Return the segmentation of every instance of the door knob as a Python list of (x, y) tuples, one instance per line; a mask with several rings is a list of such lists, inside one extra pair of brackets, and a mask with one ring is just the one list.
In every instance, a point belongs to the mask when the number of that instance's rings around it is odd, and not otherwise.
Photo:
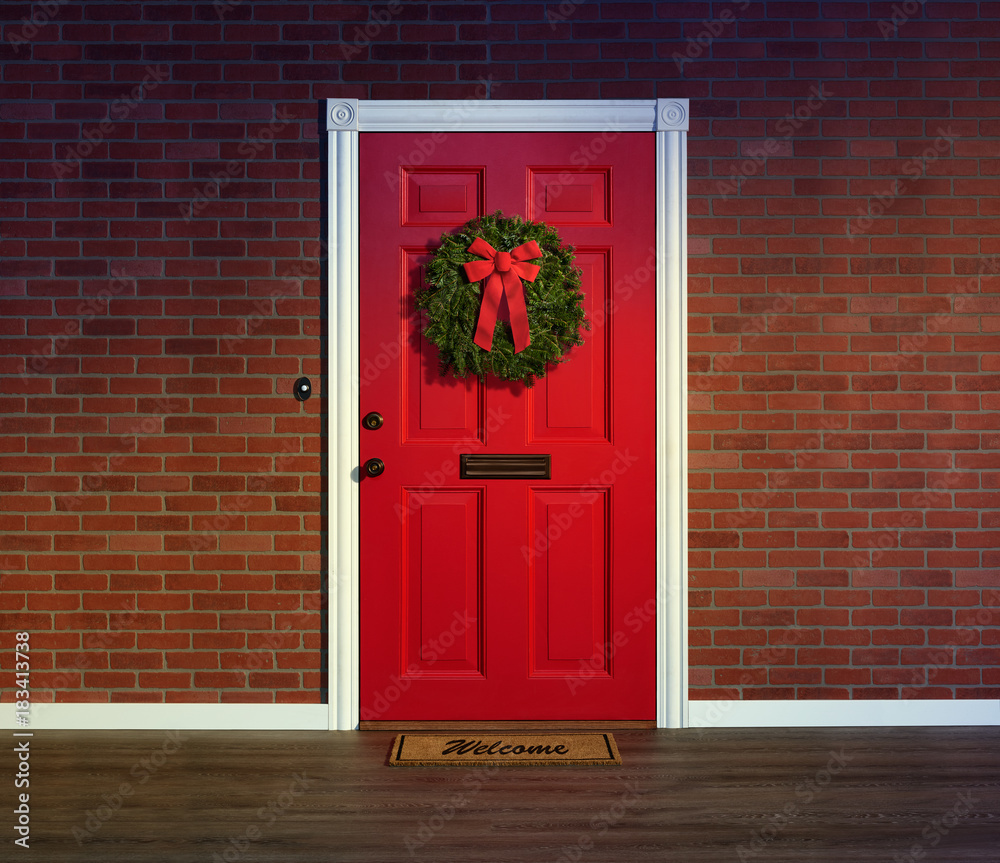
[(376, 477), (382, 474), (385, 469), (385, 464), (380, 458), (371, 458), (366, 461), (364, 465), (364, 470), (367, 475), (371, 477)]
[(365, 415), (362, 421), (362, 425), (365, 429), (372, 430), (377, 430), (381, 428), (384, 422), (383, 417), (378, 411), (372, 411)]

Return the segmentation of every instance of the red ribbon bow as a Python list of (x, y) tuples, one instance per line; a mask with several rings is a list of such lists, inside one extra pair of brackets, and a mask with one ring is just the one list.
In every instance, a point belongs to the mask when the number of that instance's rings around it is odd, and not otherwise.
[(487, 260), (464, 263), (466, 273), (470, 281), (487, 280), (484, 288), (477, 328), (474, 340), (476, 344), (486, 351), (491, 350), (501, 297), (506, 295), (509, 310), (515, 353), (524, 350), (530, 343), (529, 328), (522, 279), (533, 282), (538, 274), (541, 266), (524, 262), (543, 256), (535, 240), (528, 241), (509, 252), (498, 252), (482, 238), (477, 238), (467, 250)]

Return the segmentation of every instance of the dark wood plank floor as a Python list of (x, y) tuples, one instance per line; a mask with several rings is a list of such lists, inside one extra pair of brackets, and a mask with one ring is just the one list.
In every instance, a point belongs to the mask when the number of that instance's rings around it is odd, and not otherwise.
[(505, 860), (603, 863), (647, 861), (793, 863), (1000, 861), (1000, 728), (615, 731), (624, 764), (609, 768), (390, 768), (385, 765), (391, 732), (36, 732), (31, 742), (31, 849), (13, 847), (13, 780), (4, 781), (0, 797), (4, 859), (57, 863), (61, 861), (199, 863), (222, 861), (320, 861), (500, 863)]

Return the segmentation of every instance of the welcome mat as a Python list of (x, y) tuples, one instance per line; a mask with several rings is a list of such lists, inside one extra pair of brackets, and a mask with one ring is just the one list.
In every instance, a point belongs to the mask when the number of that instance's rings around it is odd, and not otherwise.
[(473, 735), (408, 733), (399, 735), (394, 739), (388, 763), (392, 766), (446, 766), (519, 765), (524, 766), (547, 765), (614, 765), (622, 763), (613, 735), (609, 733), (577, 733), (477, 734)]

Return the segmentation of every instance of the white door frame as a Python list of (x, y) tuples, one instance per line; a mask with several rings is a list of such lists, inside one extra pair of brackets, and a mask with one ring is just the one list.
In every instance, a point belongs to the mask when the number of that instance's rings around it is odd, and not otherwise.
[(328, 497), (330, 729), (349, 730), (359, 726), (359, 433), (360, 429), (359, 290), (359, 200), (358, 155), (359, 131), (425, 133), (410, 158), (418, 165), (449, 132), (581, 131), (595, 133), (593, 151), (599, 153), (608, 137), (622, 132), (645, 131), (656, 134), (656, 486), (657, 505), (656, 598), (656, 726), (675, 728), (687, 726), (687, 586), (686, 255), (686, 150), (689, 108), (687, 99), (627, 100), (515, 100), (419, 101), (328, 99), (325, 112), (328, 137), (328, 352), (326, 397), (328, 408)]

